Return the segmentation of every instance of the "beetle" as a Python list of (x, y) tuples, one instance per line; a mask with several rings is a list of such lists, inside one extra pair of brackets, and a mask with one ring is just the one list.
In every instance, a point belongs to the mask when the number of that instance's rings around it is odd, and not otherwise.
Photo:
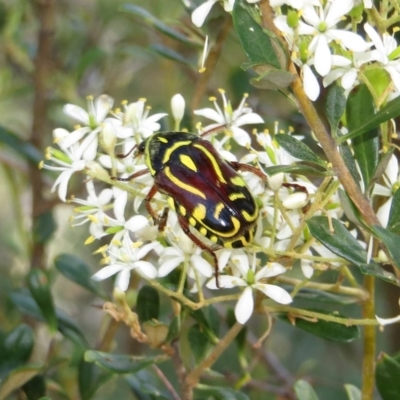
[[(176, 212), (178, 217), (178, 222), (184, 232), (197, 246), (211, 255), (214, 261), (216, 283), (218, 287), (218, 262), (215, 251), (220, 248), (240, 248), (249, 245), (252, 241), (256, 230), (259, 211), (256, 201), (238, 171), (243, 170), (253, 172), (266, 182), (266, 176), (258, 169), (249, 165), (225, 160), (210, 142), (195, 134), (184, 132), (158, 132), (143, 140), (136, 148), (135, 156), (144, 156), (147, 169), (142, 170), (126, 178), (117, 178), (126, 182), (150, 172), (154, 179), (154, 183), (145, 199), (145, 205), (155, 224), (159, 225), (161, 231), (165, 226), (168, 211), (167, 207), (161, 216), (152, 208), (152, 200), (158, 191), (169, 197), (169, 203)], [(210, 240), (211, 244), (204, 243), (192, 230), (192, 228)]]

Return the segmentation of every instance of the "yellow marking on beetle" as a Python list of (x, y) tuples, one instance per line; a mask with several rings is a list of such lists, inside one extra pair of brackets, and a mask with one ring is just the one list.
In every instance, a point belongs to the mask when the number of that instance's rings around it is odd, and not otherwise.
[(247, 211), (243, 210), (241, 212), (245, 220), (249, 222), (253, 222), (258, 216), (257, 208), (253, 215), (250, 215)]
[(184, 141), (176, 142), (165, 151), (164, 156), (162, 162), (163, 164), (168, 162), (173, 152), (178, 148), (184, 146), (186, 146), (192, 143), (192, 141), (187, 140), (189, 141)]
[(206, 195), (196, 188), (185, 183), (181, 181), (175, 176), (171, 173), (170, 167), (166, 166), (164, 169), (166, 176), (176, 185), (180, 188), (185, 190), (200, 197), (204, 199), (206, 199)]
[(189, 220), (190, 225), (195, 226), (196, 226), (197, 222), (193, 217), (190, 217)]
[(164, 137), (160, 137), (156, 138), (161, 142), (164, 143), (168, 143), (168, 140)]
[(201, 227), (199, 231), (202, 235), (207, 236), (208, 231), (207, 230), (206, 228), (202, 227)]
[(234, 237), (238, 232), (241, 226), (240, 222), (237, 218), (233, 217), (231, 217), (231, 220), (233, 225), (233, 229), (229, 232), (223, 232), (216, 230), (213, 229), (209, 226), (207, 226), (208, 231), (209, 231), (216, 234), (220, 237), (222, 241), (226, 238)]
[(185, 206), (184, 208), (181, 204), (179, 207), (179, 211), (181, 215), (185, 216), (186, 215), (186, 211)]
[(216, 220), (218, 220), (222, 211), (223, 210), (225, 206), (224, 204), (220, 202), (220, 203), (217, 204), (214, 211), (213, 215)]
[(199, 144), (194, 144), (193, 146), (199, 149), (208, 157), (212, 164), (215, 172), (222, 183), (227, 183), (223, 175), (219, 165), (217, 161), (210, 151), (203, 146)]
[(242, 187), (245, 187), (246, 185), (244, 181), (240, 176), (237, 176), (230, 179), (230, 180), (234, 185)]
[(232, 201), (234, 201), (238, 199), (242, 199), (247, 197), (242, 193), (233, 193), (229, 195), (229, 199)]
[(172, 197), (168, 197), (167, 200), (167, 202), (170, 208), (175, 211), (175, 205), (174, 201)]
[(192, 213), (193, 216), (197, 221), (201, 221), (205, 218), (206, 214), (206, 209), (204, 205), (203, 204), (199, 204), (199, 205), (195, 207)]
[(191, 157), (188, 156), (184, 154), (179, 155), (179, 157), (182, 164), (186, 166), (189, 169), (195, 172), (197, 172), (197, 167)]
[(213, 243), (217, 243), (218, 241), (218, 237), (213, 235), (213, 236), (210, 237), (210, 239)]

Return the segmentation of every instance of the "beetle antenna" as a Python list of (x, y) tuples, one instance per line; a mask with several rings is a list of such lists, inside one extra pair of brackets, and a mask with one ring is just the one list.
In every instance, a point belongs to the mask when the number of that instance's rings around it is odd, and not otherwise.
[(204, 132), (199, 136), (203, 137), (209, 135), (213, 133), (217, 133), (221, 131), (222, 131), (227, 128), (227, 124), (223, 124), (225, 125), (221, 125), (208, 130)]
[(116, 154), (116, 157), (122, 159), (127, 157), (134, 151), (137, 146), (137, 144), (135, 144), (129, 152), (125, 154), (119, 153), (121, 154)]

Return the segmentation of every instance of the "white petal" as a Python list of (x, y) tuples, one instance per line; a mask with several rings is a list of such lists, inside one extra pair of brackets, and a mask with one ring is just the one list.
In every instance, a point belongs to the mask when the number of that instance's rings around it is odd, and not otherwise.
[(251, 316), (253, 312), (254, 306), (254, 301), (251, 287), (246, 287), (239, 299), (236, 305), (235, 310), (236, 321), (242, 324), (245, 324)]
[(72, 104), (68, 104), (63, 107), (63, 109), (64, 113), (74, 119), (86, 125), (88, 125), (90, 121), (89, 120), (89, 115), (86, 110), (78, 106)]
[(115, 286), (119, 288), (120, 290), (125, 291), (128, 289), (130, 280), (130, 269), (126, 268), (119, 273), (118, 274), (115, 281)]
[(320, 93), (320, 89), (318, 81), (311, 69), (308, 65), (304, 65), (303, 68), (303, 86), (308, 98), (313, 101), (315, 101), (318, 97)]
[(378, 210), (376, 214), (383, 227), (386, 227), (388, 223), (393, 197), (390, 197)]
[(328, 74), (331, 68), (332, 64), (332, 60), (331, 55), (326, 36), (321, 34), (316, 38), (316, 46), (314, 58), (315, 59), (314, 64), (316, 70), (322, 77)]
[(304, 275), (307, 279), (311, 279), (313, 275), (314, 271), (313, 267), (311, 266), (311, 262), (308, 260), (301, 260), (301, 268)]
[(337, 24), (341, 19), (341, 17), (347, 14), (354, 6), (354, 0), (337, 0), (332, 2), (330, 6), (327, 14), (325, 18), (325, 21), (328, 27), (332, 27), (332, 26)]
[(239, 116), (239, 117), (234, 120), (234, 125), (239, 126), (241, 126), (247, 124), (255, 124), (264, 123), (264, 121), (261, 116), (256, 113), (246, 113)]
[(400, 322), (400, 315), (399, 315), (395, 317), (386, 319), (382, 318), (381, 318), (376, 315), (377, 316), (375, 316), (380, 325), (385, 325), (392, 324), (398, 322)]
[(53, 186), (53, 190), (59, 183), (58, 191), (58, 195), (61, 200), (65, 202), (66, 201), (67, 189), (69, 181), (74, 172), (73, 170), (66, 170), (68, 171), (63, 171), (57, 179), (54, 185)]
[(168, 260), (163, 262), (159, 268), (158, 273), (158, 277), (163, 277), (167, 275), (173, 270), (179, 266), (184, 260), (183, 256), (179, 257), (177, 257), (169, 259)]
[(244, 130), (235, 126), (233, 126), (229, 129), (232, 131), (234, 140), (240, 145), (244, 147), (250, 145), (251, 141), (249, 134)]
[(387, 177), (390, 186), (394, 186), (396, 184), (399, 177), (399, 166), (398, 162), (397, 157), (393, 154), (390, 159), (386, 168), (384, 177)]
[(284, 176), (285, 176), (283, 172), (273, 175), (268, 177), (268, 185), (271, 190), (275, 192), (277, 192), (281, 187), (284, 180)]
[(115, 198), (113, 206), (114, 214), (117, 220), (121, 222), (126, 220), (124, 214), (127, 201), (128, 197), (128, 193), (125, 191), (121, 190), (117, 188), (113, 188), (113, 190)]
[(193, 24), (197, 26), (197, 27), (201, 27), (210, 11), (213, 6), (218, 0), (208, 0), (195, 9), (192, 14), (191, 17)]
[(356, 34), (357, 33), (341, 30), (332, 29), (327, 32), (327, 36), (328, 36), (334, 40), (339, 41), (341, 45), (355, 52), (363, 52), (367, 50), (369, 46), (360, 35)]
[(142, 274), (151, 279), (153, 279), (157, 277), (157, 270), (153, 264), (149, 262), (145, 261), (138, 261), (134, 263), (135, 268), (139, 269)]
[[(239, 278), (232, 276), (225, 275), (221, 275), (218, 279), (219, 286), (222, 288), (231, 288), (239, 286), (247, 286), (247, 282), (240, 278)], [(216, 285), (216, 279), (212, 279), (205, 285), (210, 289), (219, 289)]]
[(105, 118), (112, 107), (115, 100), (111, 97), (103, 94), (96, 98), (95, 103), (95, 118), (97, 123), (101, 123)]
[(388, 66), (384, 69), (388, 72), (392, 79), (392, 81), (397, 91), (400, 91), (400, 73), (392, 66)]
[(135, 232), (143, 228), (149, 224), (149, 220), (145, 217), (142, 215), (136, 215), (132, 217), (124, 224), (125, 228), (132, 232)]
[(199, 115), (205, 117), (214, 121), (222, 125), (226, 123), (225, 118), (221, 115), (215, 110), (210, 108), (203, 108), (205, 109), (195, 110), (194, 113), (195, 115)]
[(289, 195), (282, 203), (283, 206), (287, 209), (298, 209), (302, 207), (307, 203), (308, 199), (308, 197), (306, 193), (302, 192), (297, 192)]
[(320, 24), (321, 20), (314, 7), (310, 5), (306, 5), (303, 10), (302, 16), (303, 18), (306, 22), (314, 27), (316, 27)]
[(377, 50), (382, 53), (385, 53), (385, 51), (382, 40), (378, 33), (377, 32), (369, 23), (365, 23), (364, 26), (364, 28), (366, 32), (372, 41)]
[(192, 255), (191, 258), (192, 266), (198, 270), (203, 276), (207, 277), (211, 277), (213, 273), (213, 268), (209, 262), (207, 261), (202, 257), (197, 255)]
[(283, 304), (288, 304), (292, 302), (293, 301), (290, 295), (287, 291), (280, 287), (275, 285), (256, 283), (253, 287), (261, 291), (267, 296), (278, 303)]
[(342, 87), (346, 90), (352, 89), (356, 81), (357, 77), (357, 73), (356, 69), (353, 68), (348, 71), (342, 76), (341, 83)]
[(106, 279), (126, 268), (127, 267), (121, 264), (112, 264), (105, 267), (104, 267), (94, 274), (91, 278), (94, 280), (98, 281)]
[(276, 276), (282, 274), (286, 272), (286, 268), (282, 265), (278, 263), (274, 262), (270, 263), (266, 266), (260, 269), (256, 274), (255, 278), (257, 281), (263, 278), (267, 278)]

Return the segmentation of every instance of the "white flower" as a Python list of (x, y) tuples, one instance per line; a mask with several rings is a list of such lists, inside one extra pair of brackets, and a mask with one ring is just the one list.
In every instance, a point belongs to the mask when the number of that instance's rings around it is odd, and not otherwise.
[(249, 146), (251, 141), (249, 134), (241, 128), (242, 125), (264, 123), (263, 119), (257, 114), (252, 112), (252, 109), (246, 106), (245, 102), (248, 95), (244, 95), (240, 104), (236, 110), (233, 110), (231, 104), (227, 99), (224, 92), (221, 88), (219, 91), (223, 101), (223, 109), (220, 108), (215, 98), (213, 96), (210, 100), (214, 103), (215, 109), (207, 108), (194, 111), (194, 114), (203, 116), (216, 122), (216, 124), (210, 124), (203, 128), (205, 132), (221, 127), (231, 131), (234, 139), (240, 146)]
[[(211, 9), (219, 0), (207, 0), (193, 11), (191, 17), (193, 24), (198, 27), (202, 26), (209, 13)], [(225, 11), (232, 12), (235, 0), (223, 0), (223, 3)], [(250, 1), (248, 0), (249, 3), (254, 3), (260, 0), (254, 0)]]
[(67, 189), (69, 181), (74, 173), (84, 170), (86, 165), (86, 161), (82, 159), (82, 150), (77, 143), (68, 149), (64, 149), (64, 153), (55, 150), (50, 148), (47, 151), (46, 158), (52, 161), (55, 165), (50, 165), (41, 163), (39, 166), (49, 170), (61, 172), (52, 187), (52, 192), (54, 192), (58, 186), (58, 195), (61, 200), (65, 202), (66, 201)]
[(285, 4), (290, 6), (295, 9), (300, 10), (309, 5), (319, 6), (323, 6), (322, 5), (320, 0), (270, 0), (270, 3), (271, 7), (279, 7)]
[(185, 107), (185, 101), (182, 95), (180, 94), (176, 94), (172, 97), (171, 102), (171, 108), (174, 119), (178, 128), (175, 129), (179, 129), (179, 124), (182, 120), (184, 115)]
[(333, 0), (328, 2), (324, 9), (320, 7), (316, 8), (309, 5), (303, 8), (302, 18), (306, 21), (307, 24), (299, 23), (298, 32), (301, 35), (314, 35), (314, 36), (308, 48), (310, 55), (314, 54), (314, 65), (317, 72), (322, 76), (326, 76), (332, 68), (332, 62), (331, 51), (329, 47), (329, 43), (334, 40), (340, 43), (344, 48), (359, 52), (363, 52), (369, 47), (362, 37), (352, 32), (346, 30), (336, 29), (336, 24), (354, 7), (354, 0)]
[(399, 188), (400, 184), (400, 178), (398, 161), (395, 155), (393, 154), (390, 159), (384, 173), (382, 177), (384, 185), (376, 183), (373, 189), (373, 194), (381, 196), (388, 197), (385, 203), (379, 208), (377, 212), (377, 216), (383, 226), (386, 227), (388, 222), (394, 193)]
[(163, 113), (159, 113), (149, 116), (150, 107), (145, 107), (146, 99), (139, 99), (139, 101), (129, 104), (125, 106), (125, 112), (122, 116), (123, 120), (123, 125), (131, 128), (132, 131), (127, 130), (118, 134), (118, 138), (125, 139), (131, 137), (137, 134), (141, 135), (141, 139), (151, 136), (155, 132), (160, 130), (160, 125), (157, 121), (169, 114)]
[(376, 31), (369, 23), (364, 24), (364, 28), (366, 32), (372, 41), (376, 49), (370, 52), (371, 59), (380, 62), (384, 68), (390, 76), (397, 91), (400, 91), (400, 59), (398, 55), (396, 59), (392, 59), (391, 56), (394, 51), (397, 47), (397, 43), (394, 37), (385, 32), (382, 36), (382, 39)]
[[(270, 263), (255, 273), (253, 268), (249, 267), (248, 257), (242, 257), (240, 262), (237, 266), (241, 273), (242, 277), (223, 275), (219, 276), (219, 284), (221, 288), (231, 288), (241, 286), (245, 288), (242, 293), (235, 307), (235, 315), (238, 322), (244, 325), (252, 315), (254, 307), (253, 290), (259, 290), (273, 300), (281, 304), (288, 304), (292, 302), (292, 298), (287, 291), (276, 285), (262, 283), (265, 279), (285, 273), (286, 269), (281, 264), (275, 263)], [(211, 289), (217, 289), (216, 280), (212, 279), (206, 286)]]
[(122, 246), (117, 249), (113, 248), (109, 254), (113, 261), (108, 265), (101, 269), (92, 276), (92, 279), (99, 281), (109, 278), (113, 275), (118, 274), (114, 285), (123, 291), (126, 291), (129, 285), (131, 271), (134, 269), (146, 278), (153, 279), (157, 276), (157, 270), (152, 263), (142, 260), (149, 252), (159, 246), (159, 242), (152, 242), (139, 247), (134, 247), (131, 241), (125, 238), (122, 243)]

